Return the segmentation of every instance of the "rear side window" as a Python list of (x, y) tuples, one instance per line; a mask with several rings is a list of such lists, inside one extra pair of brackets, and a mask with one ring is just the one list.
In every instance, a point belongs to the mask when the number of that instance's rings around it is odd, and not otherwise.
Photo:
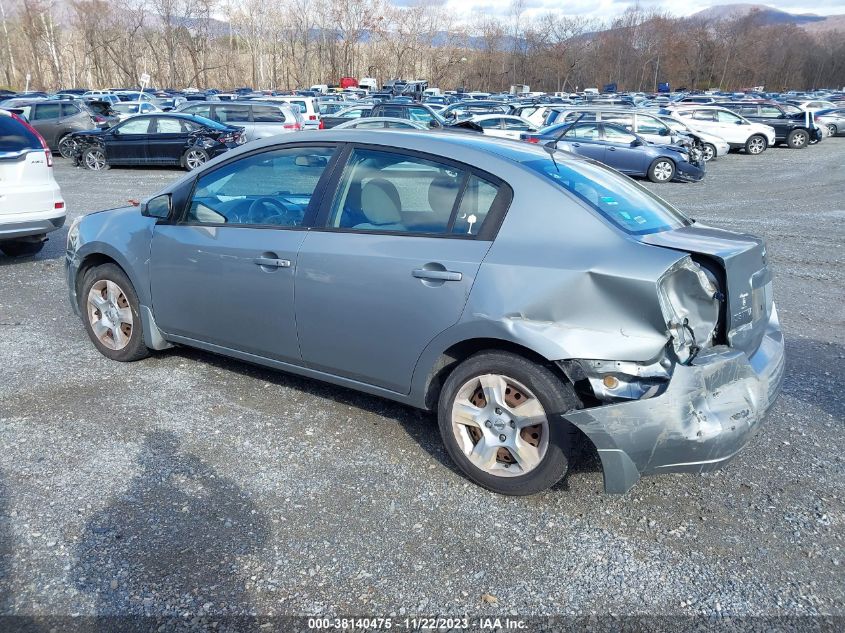
[(253, 105), (253, 119), (255, 122), (270, 123), (284, 123), (286, 119), (284, 112), (278, 107), (267, 105)]
[(212, 118), (211, 111), (211, 106), (207, 104), (201, 105), (192, 106), (182, 109), (181, 111), (186, 113), (204, 117), (208, 118)]
[(40, 141), (35, 134), (34, 134), (21, 123), (12, 117), (0, 115), (0, 154), (14, 152), (19, 152), (23, 150), (41, 150), (42, 146)]
[(216, 119), (223, 123), (234, 123), (249, 122), (250, 118), (250, 106), (244, 105), (224, 105), (215, 107)]
[(78, 114), (80, 110), (78, 106), (74, 104), (68, 103), (62, 103), (61, 106), (61, 110), (62, 116), (72, 116)]

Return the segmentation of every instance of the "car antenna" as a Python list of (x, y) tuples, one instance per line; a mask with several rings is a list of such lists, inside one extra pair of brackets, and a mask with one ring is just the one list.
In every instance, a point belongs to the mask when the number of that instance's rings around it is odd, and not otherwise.
[(554, 154), (557, 149), (557, 144), (562, 138), (574, 125), (578, 123), (585, 114), (586, 113), (581, 113), (571, 124), (567, 125), (563, 131), (553, 140), (543, 144), (543, 148), (549, 155), (558, 173), (559, 173), (559, 167), (556, 161)]

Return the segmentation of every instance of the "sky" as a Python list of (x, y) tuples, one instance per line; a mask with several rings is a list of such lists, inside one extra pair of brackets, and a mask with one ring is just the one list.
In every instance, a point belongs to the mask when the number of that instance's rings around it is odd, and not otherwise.
[[(551, 11), (559, 11), (566, 15), (581, 16), (592, 19), (606, 20), (623, 12), (626, 8), (636, 3), (628, 0), (523, 0), (527, 15), (539, 14)], [(845, 14), (845, 0), (768, 0), (765, 5), (794, 14), (807, 13), (822, 15)], [(475, 11), (503, 16), (509, 14), (512, 0), (434, 0), (459, 14), (466, 15)], [(728, 0), (697, 0), (693, 2), (686, 1), (640, 0), (639, 5), (645, 10), (654, 9), (665, 10), (677, 15), (689, 15), (711, 6), (736, 3)], [(401, 5), (411, 4), (414, 0), (392, 0), (394, 4)], [(747, 4), (765, 4), (753, 2)]]

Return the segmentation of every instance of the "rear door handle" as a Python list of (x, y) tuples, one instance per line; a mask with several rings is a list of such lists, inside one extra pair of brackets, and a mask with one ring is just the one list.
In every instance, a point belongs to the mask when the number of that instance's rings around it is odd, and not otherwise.
[(616, 148), (614, 147), (609, 147), (608, 150), (611, 151), (616, 151)]
[(290, 260), (270, 258), (266, 257), (257, 257), (252, 261), (257, 265), (262, 267), (275, 268), (287, 268), (291, 266)]
[(414, 269), (412, 273), (413, 277), (421, 279), (444, 281), (462, 281), (462, 273), (453, 271), (443, 270)]

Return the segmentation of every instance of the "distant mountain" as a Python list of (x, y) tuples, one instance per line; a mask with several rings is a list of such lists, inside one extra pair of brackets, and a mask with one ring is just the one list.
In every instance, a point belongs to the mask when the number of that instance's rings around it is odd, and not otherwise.
[(814, 33), (837, 30), (845, 31), (845, 15), (821, 16), (813, 14), (794, 14), (761, 4), (736, 3), (714, 6), (695, 13), (690, 17), (711, 21), (721, 20), (744, 16), (755, 12), (763, 23), (772, 25), (792, 23)]

